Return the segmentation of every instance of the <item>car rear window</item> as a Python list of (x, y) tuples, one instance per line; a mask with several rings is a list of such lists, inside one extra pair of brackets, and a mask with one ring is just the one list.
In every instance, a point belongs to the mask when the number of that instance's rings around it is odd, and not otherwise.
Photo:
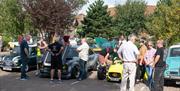
[(180, 57), (180, 47), (176, 48), (172, 48), (170, 53), (170, 57)]

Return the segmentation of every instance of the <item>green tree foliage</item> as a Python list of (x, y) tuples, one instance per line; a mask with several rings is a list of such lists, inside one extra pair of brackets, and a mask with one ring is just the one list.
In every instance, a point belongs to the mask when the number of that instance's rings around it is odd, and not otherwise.
[(123, 5), (119, 5), (115, 8), (117, 8), (117, 14), (115, 18), (115, 28), (114, 26), (115, 30), (119, 33), (122, 33), (126, 35), (128, 35), (132, 33), (136, 33), (137, 34), (145, 29), (145, 21), (146, 23), (145, 15), (144, 15), (146, 7), (146, 3), (142, 0), (127, 0), (127, 2)]
[(16, 37), (20, 34), (28, 31), (31, 29), (32, 29), (31, 23), (29, 19), (27, 14), (22, 10), (22, 5), (17, 1), (19, 0), (0, 0), (0, 32), (3, 36), (4, 41), (7, 42), (11, 40), (12, 38), (17, 39)]
[(20, 3), (18, 3), (18, 0), (0, 0), (1, 4), (0, 2), (0, 27), (1, 25), (0, 30), (0, 32), (6, 35), (17, 36), (17, 35), (22, 33), (25, 32), (26, 28), (28, 30), (30, 27), (31, 29), (31, 24), (29, 20), (26, 16), (25, 12), (22, 9), (22, 7)]
[(164, 39), (167, 44), (167, 46), (171, 45), (175, 43), (180, 42), (180, 1), (178, 0), (160, 0), (157, 5), (155, 12), (155, 13), (148, 18), (148, 21), (146, 25), (150, 34), (151, 34), (152, 36), (153, 34), (156, 39)]
[(112, 17), (110, 17), (108, 12), (107, 11), (108, 6), (106, 5), (104, 5), (104, 1), (102, 0), (98, 0), (96, 1), (92, 4), (91, 4), (89, 8), (88, 7), (87, 15), (84, 20), (83, 22), (83, 26), (82, 28), (83, 32), (81, 32), (82, 37), (83, 36), (87, 36), (92, 38), (97, 37), (101, 37), (108, 38), (113, 36), (111, 29), (112, 25)]

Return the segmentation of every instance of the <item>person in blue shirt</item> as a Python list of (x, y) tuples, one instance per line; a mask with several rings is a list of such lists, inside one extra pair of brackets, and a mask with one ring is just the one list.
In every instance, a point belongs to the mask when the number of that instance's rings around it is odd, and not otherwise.
[(21, 79), (19, 80), (27, 80), (28, 76), (26, 74), (26, 69), (29, 58), (29, 47), (27, 42), (28, 38), (29, 37), (25, 37), (21, 36), (23, 37), (21, 42), (19, 43), (20, 45), (20, 50), (21, 64)]

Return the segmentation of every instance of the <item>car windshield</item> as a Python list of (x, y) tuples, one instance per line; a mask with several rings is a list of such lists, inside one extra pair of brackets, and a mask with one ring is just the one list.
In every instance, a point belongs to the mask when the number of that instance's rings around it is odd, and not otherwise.
[(12, 51), (14, 52), (12, 53), (19, 54), (20, 54), (20, 46), (15, 46)]
[(180, 57), (180, 47), (176, 48), (172, 48), (170, 53), (170, 57)]

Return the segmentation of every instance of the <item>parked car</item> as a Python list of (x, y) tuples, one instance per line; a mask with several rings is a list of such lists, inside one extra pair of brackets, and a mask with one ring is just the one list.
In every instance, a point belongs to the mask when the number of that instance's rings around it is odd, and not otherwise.
[(114, 63), (113, 63), (109, 66), (103, 65), (99, 65), (98, 67), (97, 76), (99, 80), (103, 80), (106, 79), (108, 81), (113, 81), (120, 82), (122, 78), (122, 74), (123, 68), (122, 64), (120, 60), (115, 60)]
[(176, 82), (180, 81), (180, 44), (175, 45), (170, 46), (170, 48), (168, 50), (167, 55), (165, 60), (166, 62), (166, 69), (164, 73), (165, 81), (171, 81)]
[(117, 81), (117, 82), (121, 81), (122, 78), (123, 66), (120, 60), (116, 60), (116, 62), (111, 65), (110, 66), (107, 72), (106, 76), (106, 80), (109, 81)]
[[(10, 55), (8, 55), (4, 56), (0, 62), (0, 67), (2, 70), (9, 71), (19, 71), (21, 67), (20, 68), (21, 64), (20, 49), (20, 47), (18, 43), (17, 46), (16, 44), (12, 50), (11, 49)], [(30, 68), (32, 68), (36, 67), (36, 49), (37, 45), (33, 44), (35, 45), (29, 45), (29, 53), (30, 57), (28, 61), (28, 64), (26, 68), (27, 72)]]
[[(73, 46), (66, 46), (64, 49), (63, 53), (62, 54), (62, 65), (63, 63), (62, 72), (62, 78), (67, 79), (73, 78), (77, 78), (79, 75), (80, 71), (80, 67), (79, 62), (80, 58), (78, 56), (78, 52), (76, 50), (77, 47)], [(44, 58), (45, 58), (44, 63), (43, 61), (43, 66), (40, 70), (40, 77), (49, 77), (50, 75), (51, 58), (51, 54), (48, 52), (47, 52)], [(89, 69), (87, 70), (96, 69), (98, 60), (98, 54), (97, 54), (90, 50), (89, 55), (89, 60), (87, 62), (87, 69)], [(56, 77), (57, 75), (57, 69), (56, 71)]]

